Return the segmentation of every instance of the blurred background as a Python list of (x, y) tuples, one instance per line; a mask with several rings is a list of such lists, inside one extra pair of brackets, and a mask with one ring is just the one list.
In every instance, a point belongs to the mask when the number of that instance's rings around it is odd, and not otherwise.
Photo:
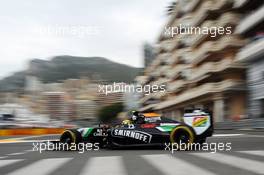
[[(62, 3), (58, 1), (50, 6), (42, 4), (38, 6), (33, 2), (22, 5), (20, 13), (12, 13), (11, 18), (8, 10), (1, 10), (3, 14), (2, 20), (4, 24), (2, 35), (23, 35), (23, 38), (12, 38), (3, 36), (2, 47), (6, 52), (2, 51), (1, 59), (14, 60), (7, 63), (3, 61), (0, 68), (8, 71), (1, 73), (0, 90), (0, 128), (59, 128), (85, 126), (101, 122), (109, 122), (117, 117), (122, 118), (127, 116), (126, 112), (135, 109), (144, 112), (158, 112), (170, 118), (180, 120), (186, 110), (196, 108), (205, 109), (212, 114), (217, 128), (264, 128), (264, 122), (264, 2), (259, 0), (223, 0), (219, 1), (201, 0), (157, 1), (148, 1), (146, 7), (137, 0), (133, 5), (129, 3), (103, 4), (109, 12), (108, 18), (104, 14), (98, 14), (99, 18), (89, 9), (102, 6), (99, 2), (91, 5), (81, 0), (81, 6), (86, 5), (87, 9), (80, 9), (69, 3)], [(110, 85), (116, 82), (131, 85), (166, 85), (166, 91), (147, 95), (131, 92), (115, 92), (106, 95), (99, 91), (99, 85)], [(176, 27), (180, 25), (194, 27), (231, 27), (232, 34), (212, 37), (208, 34), (180, 34), (173, 37), (167, 36), (164, 31), (165, 27)], [(73, 39), (72, 26), (78, 26), (86, 22), (98, 27), (95, 33), (90, 31), (88, 38)], [(73, 10), (72, 15), (67, 22), (67, 16), (63, 18), (68, 26), (62, 29), (57, 26), (58, 21), (63, 21), (59, 16), (68, 13), (71, 6)], [(119, 8), (132, 10), (122, 17), (118, 12)], [(35, 25), (37, 20), (40, 26), (35, 26), (34, 31), (28, 30), (30, 23)], [(36, 13), (36, 9), (42, 10), (47, 9), (43, 13), (49, 12), (46, 16)], [(15, 26), (21, 26), (20, 33), (13, 32)], [(45, 27), (40, 36), (35, 29)], [(20, 24), (14, 19), (21, 19), (27, 23)], [(24, 38), (29, 34), (33, 36), (29, 41)], [(35, 59), (38, 57), (48, 57), (45, 59)], [(25, 64), (22, 68), (15, 64)], [(21, 56), (27, 58), (18, 61)], [(7, 69), (8, 63), (13, 68)], [(7, 7), (11, 8), (11, 4), (7, 3)], [(78, 22), (74, 19), (83, 19)], [(148, 11), (144, 7), (152, 9)], [(15, 46), (13, 50), (7, 50)], [(65, 26), (63, 22), (59, 25)], [(82, 11), (76, 14), (78, 10)]]

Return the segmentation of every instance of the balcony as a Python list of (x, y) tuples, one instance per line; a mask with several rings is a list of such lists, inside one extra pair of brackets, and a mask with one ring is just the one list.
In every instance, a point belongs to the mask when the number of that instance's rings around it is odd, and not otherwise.
[(240, 8), (244, 6), (249, 0), (234, 0), (233, 8)]
[(212, 9), (214, 4), (213, 3), (212, 1), (206, 1), (204, 2), (200, 5), (200, 6), (193, 14), (193, 16), (196, 18), (193, 18), (193, 20), (191, 24), (191, 26), (196, 26), (200, 24), (201, 22), (202, 24), (202, 21), (206, 19), (206, 18), (209, 14), (210, 9)]
[(240, 52), (238, 53), (236, 58), (237, 60), (242, 62), (253, 61), (261, 56), (263, 57), (264, 53), (264, 38), (260, 39), (249, 44), (240, 50)]
[(179, 41), (178, 43), (179, 39), (179, 35), (176, 35), (176, 37), (175, 35), (171, 41), (171, 52), (176, 49), (179, 45)]
[(180, 73), (182, 70), (187, 68), (187, 66), (183, 64), (178, 64), (180, 65), (177, 65), (171, 69), (171, 70), (167, 72), (167, 77), (169, 77), (171, 79), (176, 79), (179, 75), (180, 77)]
[(199, 4), (201, 1), (202, 0), (191, 0), (189, 3), (182, 7), (182, 11), (185, 13), (193, 11)]
[(212, 50), (210, 49), (216, 47), (217, 43), (213, 41), (208, 41), (206, 42), (205, 42), (202, 46), (192, 53), (192, 57), (191, 58), (193, 63), (196, 64), (197, 64), (205, 59), (205, 58), (207, 54), (208, 53)]
[(231, 8), (233, 4), (233, 2), (229, 0), (219, 0), (217, 1), (203, 1), (203, 2), (197, 11), (193, 13), (194, 18), (193, 19), (191, 26), (196, 26), (200, 24), (205, 20), (212, 14), (221, 12), (225, 10), (229, 7)]
[[(219, 26), (223, 27), (230, 26), (230, 27), (235, 26), (237, 25), (240, 19), (239, 15), (235, 13), (227, 12), (228, 13), (224, 13), (219, 19), (214, 21), (212, 20), (207, 20), (202, 24), (201, 28), (209, 28)], [(196, 47), (204, 41), (207, 40), (210, 35), (211, 34), (193, 34), (191, 38), (187, 44), (189, 46)]]
[(226, 27), (227, 26), (235, 26), (239, 23), (240, 19), (241, 19), (239, 14), (231, 12), (227, 12), (223, 14), (216, 23), (218, 24), (218, 26)]
[(247, 41), (243, 40), (242, 40), (238, 37), (234, 35), (226, 35), (216, 41), (208, 41), (206, 42), (192, 54), (192, 63), (195, 65), (197, 65), (209, 58), (211, 58), (211, 61), (213, 61), (213, 59), (222, 59), (219, 57), (214, 57), (218, 54), (228, 53), (228, 50), (231, 49), (237, 49), (245, 45)]
[(165, 65), (167, 66), (162, 66), (160, 69), (160, 76), (164, 76), (163, 77), (167, 76), (168, 72), (168, 70), (172, 67), (169, 65)]
[(155, 69), (155, 71), (150, 72), (149, 75), (155, 78), (161, 77), (160, 76), (160, 67), (159, 67)]
[(169, 79), (165, 78), (160, 78), (157, 80), (152, 82), (151, 85), (158, 85), (158, 86), (166, 84), (165, 85), (169, 82)]
[(201, 97), (205, 95), (209, 95), (213, 93), (217, 93), (232, 90), (245, 90), (245, 85), (243, 81), (233, 80), (226, 80), (221, 82), (215, 83), (208, 83), (192, 89), (188, 90), (181, 94), (176, 96), (173, 100), (170, 100), (159, 103), (155, 108), (157, 110), (163, 109), (174, 105), (178, 105), (179, 104), (196, 98)]
[(148, 80), (148, 76), (137, 76), (135, 80), (136, 80), (137, 83), (142, 85), (146, 83)]
[(165, 52), (169, 52), (173, 50), (173, 46), (174, 47), (172, 43), (173, 43), (173, 40), (165, 40), (161, 42), (160, 45), (161, 50)]
[(167, 88), (167, 92), (170, 93), (175, 92), (179, 90), (183, 87), (184, 87), (184, 86), (186, 83), (186, 81), (182, 80), (179, 80), (172, 82), (168, 84)]
[[(208, 38), (209, 35), (203, 34), (193, 34), (191, 38), (187, 44), (189, 46), (196, 47), (207, 38)], [(202, 25), (201, 28), (208, 28), (216, 26), (215, 21), (209, 20), (205, 21)]]
[(244, 19), (243, 19), (237, 27), (235, 33), (241, 34), (245, 33), (250, 30), (254, 28), (257, 25), (262, 22), (263, 22), (264, 18), (264, 5), (263, 5), (260, 7), (255, 11), (254, 11), (250, 14)]
[(191, 48), (187, 47), (189, 48), (186, 48), (178, 49), (178, 56), (183, 60), (188, 60), (188, 56), (186, 59), (186, 57), (190, 52), (191, 54), (192, 49), (191, 51)]
[(186, 14), (179, 20), (179, 24), (181, 24), (183, 26), (190, 26), (193, 18), (193, 15), (191, 14)]
[(194, 68), (191, 76), (190, 79), (191, 82), (196, 82), (204, 79), (205, 78), (209, 77), (210, 75), (214, 75), (214, 73), (219, 73), (229, 69), (243, 69), (246, 67), (242, 64), (240, 64), (235, 62), (231, 59), (226, 58), (218, 62), (210, 62), (206, 63), (199, 67), (195, 69)]
[(213, 5), (212, 6), (211, 11), (220, 11), (225, 10), (229, 7), (232, 7), (233, 5), (233, 1), (231, 0), (217, 0), (219, 1), (214, 1)]

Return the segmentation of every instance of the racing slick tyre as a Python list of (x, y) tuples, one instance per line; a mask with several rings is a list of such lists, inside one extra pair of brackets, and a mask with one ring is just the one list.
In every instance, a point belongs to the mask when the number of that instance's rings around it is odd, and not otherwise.
[(64, 131), (60, 138), (60, 141), (61, 143), (65, 143), (69, 145), (73, 144), (77, 144), (76, 145), (82, 141), (82, 137), (80, 133), (77, 130), (73, 129), (68, 129)]
[(175, 128), (174, 128), (170, 134), (170, 139), (171, 143), (176, 144), (177, 148), (175, 149), (182, 150), (189, 150), (187, 149), (191, 148), (191, 144), (194, 142), (195, 136), (194, 132), (188, 126), (180, 125)]

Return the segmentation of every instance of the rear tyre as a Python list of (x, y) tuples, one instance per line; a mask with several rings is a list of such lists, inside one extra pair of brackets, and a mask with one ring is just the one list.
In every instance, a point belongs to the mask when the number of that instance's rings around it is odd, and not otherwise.
[(68, 129), (70, 130), (65, 130), (61, 136), (60, 138), (60, 142), (63, 143), (67, 144), (69, 147), (73, 144), (77, 144), (76, 145), (80, 143), (82, 141), (82, 137), (80, 133), (77, 130), (73, 129)]
[(173, 146), (178, 146), (174, 149), (183, 150), (187, 150), (192, 147), (191, 146), (191, 145), (194, 141), (194, 133), (188, 126), (180, 125), (173, 129), (170, 135), (170, 141), (175, 145)]

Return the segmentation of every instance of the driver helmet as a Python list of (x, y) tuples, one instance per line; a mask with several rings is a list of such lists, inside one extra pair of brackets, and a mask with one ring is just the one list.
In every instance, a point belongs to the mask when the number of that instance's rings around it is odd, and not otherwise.
[(132, 115), (131, 119), (134, 123), (141, 124), (145, 122), (145, 116), (137, 111), (132, 111)]
[(131, 121), (127, 119), (127, 120), (122, 121), (123, 126), (124, 125), (128, 125), (132, 123)]
[(139, 116), (139, 112), (137, 111), (132, 111), (132, 115), (131, 119), (134, 121), (136, 121), (137, 120)]

